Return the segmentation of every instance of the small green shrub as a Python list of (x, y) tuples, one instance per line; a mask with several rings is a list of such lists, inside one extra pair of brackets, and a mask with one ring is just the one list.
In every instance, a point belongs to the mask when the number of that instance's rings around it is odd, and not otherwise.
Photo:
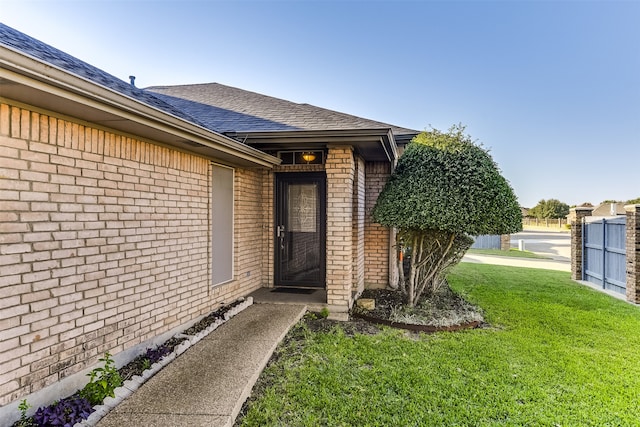
[(32, 418), (27, 416), (26, 413), (31, 406), (27, 403), (26, 399), (23, 399), (18, 406), (18, 409), (21, 413), (20, 420), (14, 425), (17, 427), (30, 427), (34, 425)]
[(319, 314), (321, 318), (327, 318), (329, 315), (329, 311), (327, 307), (324, 307), (320, 312)]
[(88, 375), (91, 381), (79, 392), (80, 396), (85, 398), (93, 405), (101, 404), (105, 397), (115, 397), (114, 390), (122, 384), (122, 379), (118, 371), (115, 367), (115, 363), (108, 351), (103, 358), (98, 360), (104, 363), (104, 367), (100, 367), (93, 369)]

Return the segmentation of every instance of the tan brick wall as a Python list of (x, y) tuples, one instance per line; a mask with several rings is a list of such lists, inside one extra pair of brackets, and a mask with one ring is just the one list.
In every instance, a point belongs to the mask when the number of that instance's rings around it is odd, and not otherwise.
[(235, 281), (215, 288), (210, 287), (210, 162), (206, 159), (86, 125), (0, 103), (0, 407), (93, 365), (105, 351), (116, 354), (190, 321), (261, 286), (264, 275), (263, 243), (256, 245), (263, 237), (270, 220), (262, 215), (265, 171), (236, 170)]
[(389, 283), (389, 241), (390, 231), (386, 228), (378, 224), (373, 222), (371, 215), (374, 206), (378, 196), (382, 190), (390, 174), (390, 164), (381, 162), (368, 162), (365, 166), (365, 180), (366, 192), (365, 215), (364, 229), (365, 235), (365, 286), (369, 288), (385, 288)]
[(504, 234), (500, 236), (500, 249), (504, 251), (509, 251), (511, 246), (511, 235), (509, 234)]
[(272, 171), (263, 171), (263, 176), (262, 187), (263, 191), (262, 208), (261, 208), (264, 215), (263, 224), (263, 247), (262, 249), (264, 254), (262, 267), (263, 269), (263, 275), (262, 280), (263, 286), (270, 287), (274, 287), (274, 236), (274, 200), (275, 176)]
[(329, 148), (325, 166), (327, 177), (327, 266), (326, 270), (327, 284), (327, 302), (331, 310), (338, 311), (347, 311), (351, 302), (353, 274), (353, 185), (355, 166), (352, 147), (348, 146), (334, 146)]
[(640, 303), (640, 205), (628, 205), (624, 207), (626, 212), (626, 300), (637, 304)]
[(582, 280), (583, 267), (582, 263), (583, 245), (582, 223), (584, 218), (591, 215), (592, 208), (577, 207), (570, 210), (570, 215), (572, 216), (571, 225), (571, 278), (574, 280)]
[(365, 195), (365, 163), (363, 159), (358, 156), (355, 162), (355, 170), (353, 190), (353, 291), (360, 292), (364, 289), (365, 275), (365, 204), (366, 200)]

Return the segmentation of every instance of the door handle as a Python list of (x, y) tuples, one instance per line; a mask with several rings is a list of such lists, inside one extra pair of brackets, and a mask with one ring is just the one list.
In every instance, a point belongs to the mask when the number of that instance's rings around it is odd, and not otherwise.
[(282, 252), (285, 248), (284, 239), (285, 241), (285, 226), (281, 225), (280, 225), (276, 227), (277, 232), (277, 236), (279, 240), (280, 251), (281, 250)]

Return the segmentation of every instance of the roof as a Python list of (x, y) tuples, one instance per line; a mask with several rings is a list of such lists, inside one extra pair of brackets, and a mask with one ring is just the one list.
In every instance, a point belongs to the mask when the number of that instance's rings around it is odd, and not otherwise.
[(193, 116), (197, 117), (210, 128), (220, 132), (237, 132), (293, 131), (298, 130), (313, 131), (380, 129), (390, 129), (395, 136), (408, 135), (413, 136), (420, 131), (400, 127), (339, 112), (303, 103), (297, 103), (217, 83), (171, 86), (154, 86), (146, 89), (157, 94), (165, 101)]
[(146, 104), (163, 110), (178, 117), (200, 124), (198, 120), (188, 115), (183, 111), (165, 102), (151, 93), (136, 87), (98, 68), (76, 58), (60, 50), (5, 25), (0, 22), (0, 43), (46, 63), (53, 65), (73, 74), (84, 78), (92, 82), (115, 91), (121, 94), (128, 96)]
[(408, 142), (418, 131), (305, 104), (301, 104), (215, 83), (174, 86), (158, 86), (141, 89), (47, 44), (0, 23), (0, 95), (8, 98), (154, 140), (201, 154), (232, 162), (236, 154), (246, 161), (264, 165), (277, 163), (278, 160), (258, 151), (277, 147), (284, 142), (288, 147), (303, 139), (307, 143), (327, 142), (327, 138), (351, 144), (368, 160), (392, 160), (397, 157), (396, 144)]
[(602, 203), (594, 208), (593, 208), (592, 212), (592, 216), (605, 216), (622, 215), (626, 214), (625, 208), (624, 210), (625, 203), (621, 202), (617, 202), (613, 203)]
[(0, 23), (0, 96), (61, 114), (101, 125), (139, 137), (149, 139), (225, 162), (246, 166), (269, 166), (279, 163), (279, 160), (260, 151), (242, 144), (229, 137), (214, 131), (192, 116), (168, 103), (152, 93), (136, 87), (62, 51)]

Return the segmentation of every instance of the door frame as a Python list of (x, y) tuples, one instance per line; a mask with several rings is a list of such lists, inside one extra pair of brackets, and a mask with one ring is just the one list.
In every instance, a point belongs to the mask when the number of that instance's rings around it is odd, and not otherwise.
[[(274, 265), (274, 287), (280, 287), (307, 288), (326, 288), (326, 228), (327, 214), (326, 210), (327, 198), (326, 173), (324, 172), (283, 172), (275, 173), (274, 187), (274, 210), (273, 243)], [(311, 284), (307, 283), (293, 283), (281, 280), (280, 258), (281, 254), (279, 246), (280, 242), (278, 234), (278, 226), (281, 219), (285, 217), (287, 208), (285, 196), (283, 193), (288, 184), (297, 184), (306, 182), (313, 182), (318, 184), (318, 189), (319, 229), (319, 279), (318, 283)]]

